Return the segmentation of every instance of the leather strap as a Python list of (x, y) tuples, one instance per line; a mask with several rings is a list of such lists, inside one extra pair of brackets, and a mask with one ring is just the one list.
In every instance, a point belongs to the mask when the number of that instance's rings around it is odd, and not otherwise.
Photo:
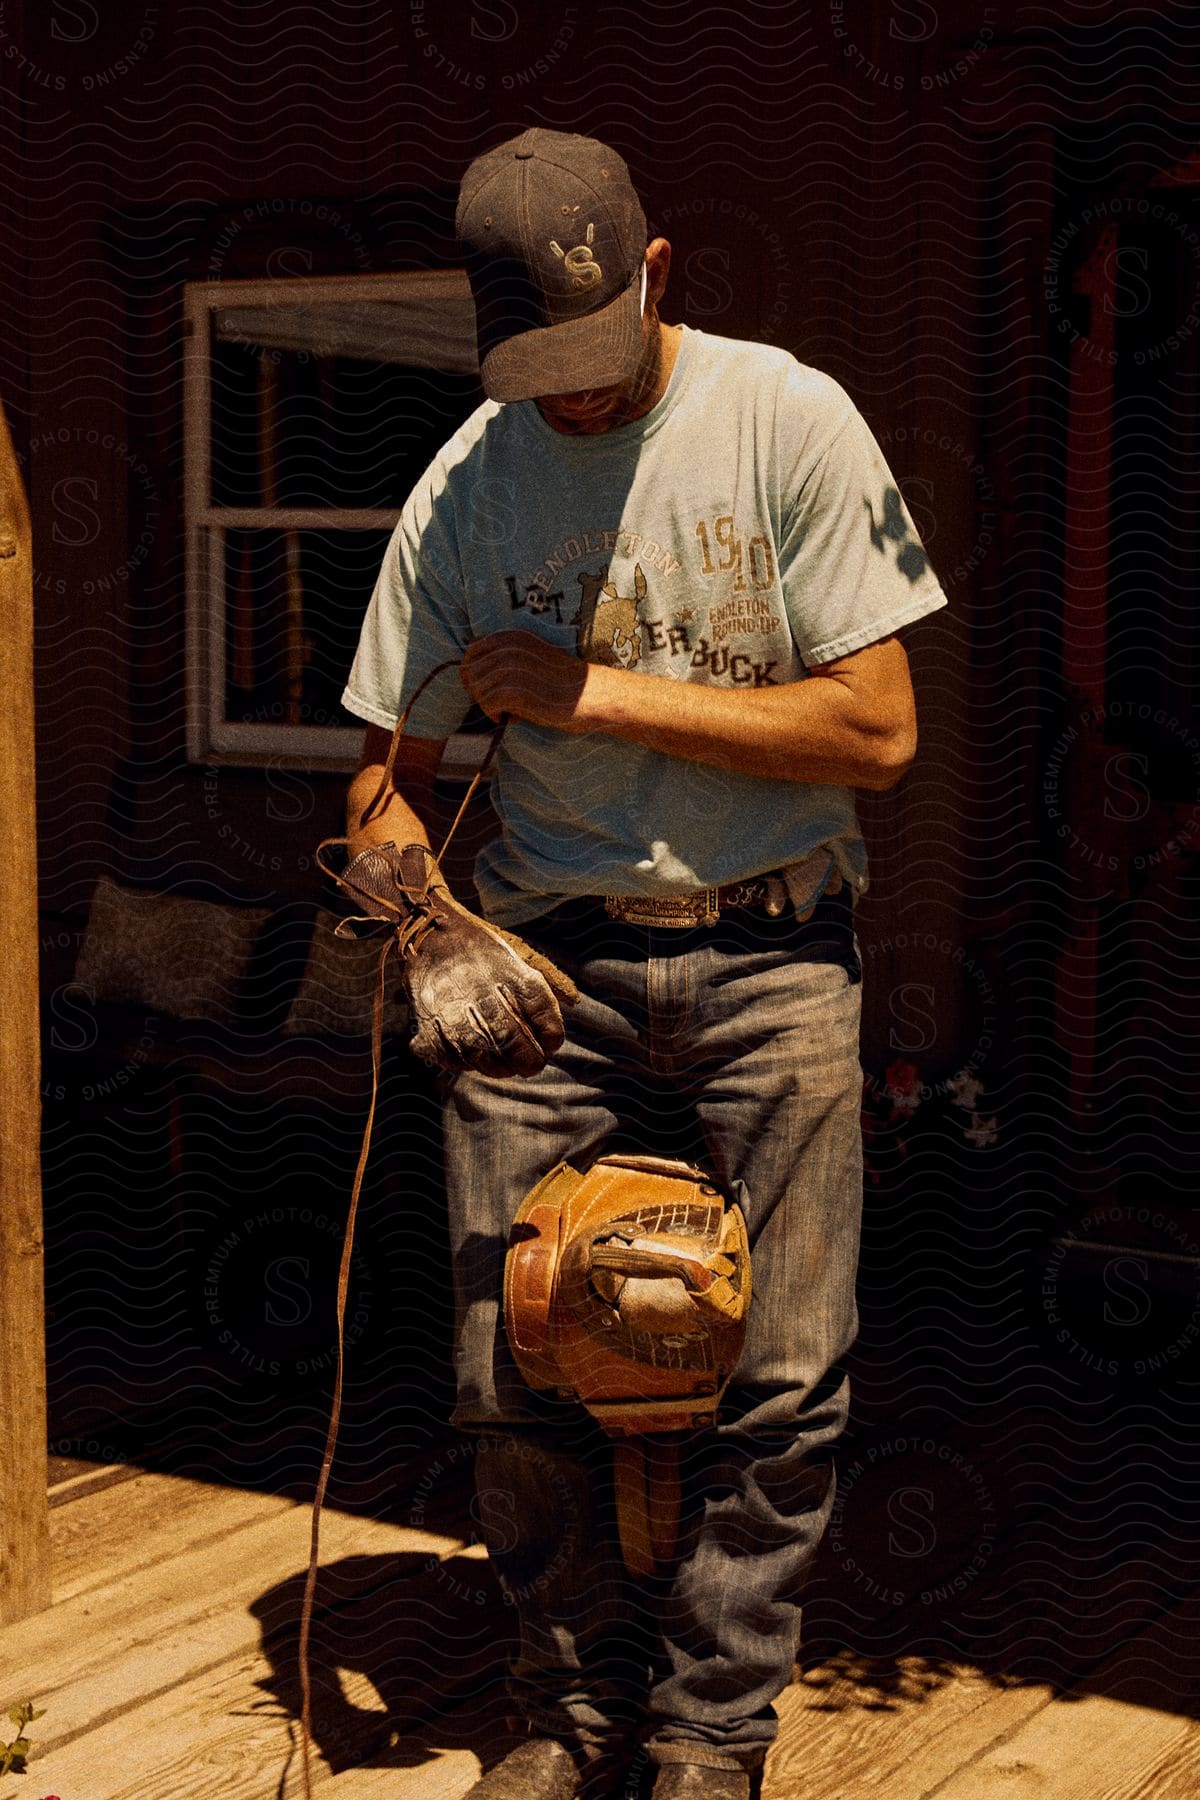
[(658, 1565), (667, 1561), (673, 1553), (677, 1539), (680, 1502), (679, 1443), (677, 1438), (658, 1439), (630, 1436), (613, 1441), (613, 1465), (618, 1527), (623, 1559), (630, 1573), (643, 1579), (653, 1576)]
[[(298, 1657), (301, 1694), (301, 1773), (305, 1800), (312, 1800), (312, 1700), (309, 1650), (319, 1561), (319, 1528), (335, 1453), (342, 1408), (345, 1348), (345, 1317), (358, 1206), (369, 1153), (378, 1094), (382, 1049), (382, 1034), (388, 958), (399, 946), (395, 928), (385, 921), (369, 921), (385, 924), (388, 934), (381, 954), (373, 1003), (371, 1041), (372, 1086), (368, 1112), (354, 1176), (339, 1269), (336, 1298), (336, 1365), (333, 1396), (321, 1466), (312, 1502), (309, 1555), (300, 1616)], [(421, 682), (394, 727), (380, 786), (365, 810), (361, 822), (366, 823), (388, 793), (400, 738), (416, 701), (435, 676), (459, 664), (457, 659), (441, 663)], [(508, 720), (504, 715), (494, 731), (487, 754), (471, 782), (437, 856), (441, 861), (482, 779), (490, 769)], [(318, 845), (314, 858), (322, 870), (343, 886), (340, 875), (320, 859), (326, 847), (347, 845), (346, 838), (327, 838)], [(423, 873), (413, 869), (415, 879), (423, 879)]]
[(379, 975), (374, 996), (371, 1043), (372, 1065), (372, 1088), (366, 1124), (356, 1166), (339, 1269), (336, 1299), (336, 1330), (337, 1356), (333, 1398), (322, 1461), (312, 1505), (309, 1555), (301, 1611), (298, 1652), (301, 1693), (302, 1775), (305, 1800), (312, 1800), (311, 1757), (311, 1688), (309, 1650), (319, 1556), (319, 1534), (320, 1518), (330, 1476), (341, 1415), (344, 1372), (344, 1324), (355, 1227), (362, 1184), (368, 1155), (378, 1092), (386, 964), (395, 940), (389, 938), (379, 959)]

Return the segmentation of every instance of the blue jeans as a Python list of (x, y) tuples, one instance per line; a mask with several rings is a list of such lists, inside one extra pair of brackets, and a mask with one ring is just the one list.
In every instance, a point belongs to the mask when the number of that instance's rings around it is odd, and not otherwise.
[[(593, 902), (568, 902), (523, 934), (576, 980), (584, 998), (563, 1012), (568, 1041), (539, 1077), (524, 1082), (461, 1074), (446, 1083), (445, 1135), (456, 1301), (457, 1427), (478, 1434), (477, 1514), (490, 1559), (520, 1629), (508, 1689), (536, 1733), (558, 1736), (591, 1756), (640, 1726), (654, 1760), (755, 1768), (778, 1730), (773, 1701), (790, 1680), (799, 1642), (801, 1587), (834, 1502), (833, 1447), (846, 1422), (849, 1386), (841, 1365), (857, 1333), (855, 1290), (862, 1194), (859, 1038), (861, 974), (847, 893), (824, 897), (807, 923), (750, 910), (725, 913), (715, 926), (676, 930), (615, 924)], [(499, 1300), (509, 1227), (521, 1198), (561, 1158), (583, 1168), (606, 1150), (633, 1145), (655, 1154), (699, 1156), (740, 1199), (750, 1232), (753, 1292), (745, 1350), (712, 1429), (680, 1438), (683, 1505), (676, 1557), (654, 1582), (633, 1586), (620, 1557), (606, 1439), (580, 1405), (528, 1389), (509, 1355)]]

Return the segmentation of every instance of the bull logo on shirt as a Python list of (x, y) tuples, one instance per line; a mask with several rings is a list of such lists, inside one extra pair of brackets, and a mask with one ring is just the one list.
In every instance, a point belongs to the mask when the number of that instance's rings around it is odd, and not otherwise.
[(610, 565), (604, 565), (595, 576), (585, 571), (576, 575), (582, 591), (580, 605), (572, 620), (576, 627), (576, 651), (584, 660), (612, 667), (633, 668), (639, 662), (642, 636), (637, 610), (647, 594), (647, 581), (640, 563), (634, 567), (634, 596), (620, 596), (614, 583), (607, 579)]

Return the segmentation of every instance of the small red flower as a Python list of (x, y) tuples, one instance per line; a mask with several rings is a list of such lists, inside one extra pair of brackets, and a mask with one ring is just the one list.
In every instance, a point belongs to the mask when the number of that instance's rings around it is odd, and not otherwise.
[(896, 1058), (888, 1066), (885, 1073), (889, 1089), (898, 1099), (909, 1099), (918, 1091), (921, 1084), (920, 1072), (914, 1063), (902, 1058)]

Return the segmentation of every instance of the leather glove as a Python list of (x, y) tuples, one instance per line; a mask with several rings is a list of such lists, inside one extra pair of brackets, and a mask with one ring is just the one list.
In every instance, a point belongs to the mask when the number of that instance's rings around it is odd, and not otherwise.
[(572, 1004), (580, 998), (573, 981), (519, 938), (478, 918), (453, 899), (433, 852), (418, 843), (399, 849), (390, 842), (362, 850), (344, 869), (339, 881), (359, 898), (368, 917), (388, 920), (396, 929), (402, 975), (413, 1024), (411, 1049), (428, 1064), (450, 1070), (471, 1069), (492, 1076), (535, 1076), (560, 1047), (565, 1037), (559, 1000)]

